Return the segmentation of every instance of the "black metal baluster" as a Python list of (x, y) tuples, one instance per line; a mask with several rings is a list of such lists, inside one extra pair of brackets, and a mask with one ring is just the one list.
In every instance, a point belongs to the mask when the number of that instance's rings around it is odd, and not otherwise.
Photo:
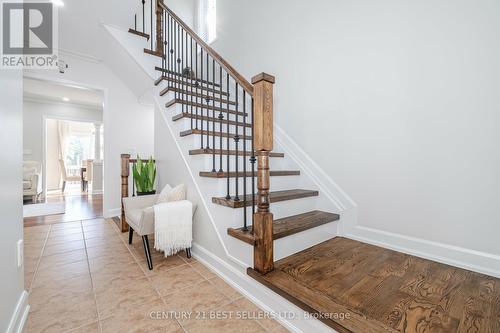
[[(196, 66), (195, 75), (195, 79), (194, 83), (196, 92), (196, 99), (195, 97), (196, 105), (196, 119), (195, 126), (197, 130), (198, 128), (198, 117), (199, 113), (198, 98), (198, 79), (197, 81), (198, 73), (198, 43), (196, 40), (195, 45), (195, 68)], [(203, 144), (202, 147), (203, 149)]]
[(234, 200), (236, 201), (240, 201), (239, 194), (239, 142), (240, 138), (238, 133), (239, 133), (238, 129), (239, 125), (239, 119), (238, 112), (239, 106), (238, 91), (239, 85), (236, 81), (235, 86), (235, 100), (236, 106), (235, 110), (236, 122), (234, 139), (235, 145), (235, 196)]
[(206, 101), (207, 105), (206, 111), (207, 111), (206, 117), (207, 125), (207, 134), (206, 138), (207, 144), (207, 149), (210, 149), (210, 140), (209, 136), (210, 132), (210, 119), (209, 121), (210, 113), (210, 108), (209, 104), (210, 100), (208, 96), (209, 86), (209, 56), (207, 52), (206, 57), (206, 83), (207, 91), (206, 95), (207, 95)]
[(187, 87), (183, 84), (186, 83), (187, 85), (187, 80), (185, 79), (183, 74), (184, 70), (184, 28), (182, 28), (181, 31), (181, 69), (179, 73), (182, 84), (182, 90), (180, 91), (181, 95), (181, 104), (182, 114), (184, 114), (184, 110), (187, 109), (187, 104), (185, 107), (184, 104), (184, 89)]
[[(251, 146), (252, 152), (250, 160), (251, 164), (252, 180), (252, 225), (253, 227), (253, 220), (255, 212), (255, 176), (255, 165), (256, 161), (254, 143), (254, 100), (252, 96), (251, 103), (251, 133), (252, 137)], [(252, 232), (253, 232), (253, 228), (252, 227)]]
[(219, 109), (220, 107), (218, 119), (219, 117), (219, 127), (220, 132), (219, 143), (219, 172), (222, 173), (223, 171), (223, 165), (222, 152), (223, 148), (222, 145), (223, 141), (222, 134), (223, 123), (224, 115), (223, 117), (222, 98), (222, 92), (223, 88), (222, 77), (222, 66), (219, 65), (219, 85), (220, 83), (219, 96), (220, 100), (219, 107)]
[(212, 57), (212, 81), (213, 85), (212, 94), (212, 118), (213, 116), (212, 125), (212, 159), (213, 165), (212, 172), (216, 173), (216, 167), (215, 146), (216, 148), (215, 141), (216, 132), (215, 125), (216, 127), (215, 114), (215, 61)]
[(135, 14), (134, 17), (134, 30), (137, 31), (137, 14)]
[(246, 146), (246, 90), (243, 89), (243, 131), (242, 129), (243, 135), (243, 197), (244, 205), (243, 203), (244, 211), (244, 221), (243, 230), (248, 232), (247, 221), (247, 183), (247, 177), (246, 170), (247, 172), (246, 163), (246, 159), (247, 161), (246, 154), (247, 151)]
[(145, 0), (142, 0), (142, 32), (145, 33)]
[[(227, 176), (227, 190), (226, 199), (230, 199), (231, 198), (230, 193), (230, 146), (230, 139), (228, 134), (226, 138), (227, 152), (226, 150), (227, 155), (226, 159), (227, 169), (226, 168)], [(226, 125), (227, 133), (229, 133), (229, 104), (226, 105), (227, 109), (226, 120), (227, 120)], [(230, 87), (229, 83), (229, 75), (227, 72), (226, 81), (226, 90), (228, 94), (227, 96), (229, 99), (229, 91)]]
[(181, 83), (179, 75), (179, 69), (181, 60), (180, 57), (180, 36), (179, 38), (180, 30), (180, 26), (177, 22), (176, 48), (176, 58), (177, 56), (176, 65), (176, 69), (175, 78), (177, 87), (176, 92), (175, 98), (176, 100), (180, 99), (180, 93)]
[[(200, 120), (201, 126), (201, 149), (205, 149), (203, 144), (204, 142), (204, 126), (203, 115), (204, 115), (203, 110), (204, 108), (203, 99), (202, 97), (200, 103), (201, 111), (201, 116)], [(201, 76), (199, 84), (201, 85), (201, 89), (200, 90), (203, 95), (203, 73), (204, 75), (203, 66), (203, 49), (200, 45), (200, 50), (201, 60), (200, 62)]]
[(191, 80), (189, 81), (191, 82), (190, 89), (191, 94), (190, 98), (191, 104), (190, 110), (191, 118), (191, 129), (193, 129), (193, 74), (192, 76), (193, 70), (193, 49), (192, 51), (193, 45), (193, 39), (191, 35), (190, 38), (190, 61), (189, 76)]
[(169, 79), (167, 83), (167, 85), (169, 88), (173, 86), (173, 84), (171, 80), (173, 77), (172, 78), (172, 73), (174, 66), (174, 52), (173, 31), (174, 29), (173, 24), (173, 20), (169, 13), (169, 59), (170, 57), (169, 66), (169, 70), (167, 74), (168, 74)]

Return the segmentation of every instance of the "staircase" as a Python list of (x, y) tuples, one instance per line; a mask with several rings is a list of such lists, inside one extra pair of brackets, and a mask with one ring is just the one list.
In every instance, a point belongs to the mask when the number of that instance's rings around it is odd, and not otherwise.
[[(190, 156), (202, 155), (207, 157), (208, 169), (196, 170), (200, 179), (213, 179), (217, 185), (211, 200), (212, 204), (234, 212), (235, 216), (242, 216), (241, 226), (227, 228), (227, 234), (245, 246), (253, 246), (253, 267), (251, 275), (271, 273), (274, 269), (274, 242), (339, 220), (340, 216), (334, 213), (317, 209), (301, 211), (296, 214), (275, 219), (272, 213), (273, 204), (303, 200), (316, 200), (320, 194), (316, 188), (286, 188), (286, 179), (302, 176), (299, 169), (270, 168), (271, 160), (285, 159), (285, 153), (273, 151), (273, 88), (276, 78), (266, 73), (258, 74), (249, 82), (207, 44), (161, 1), (155, 2), (151, 1), (149, 10), (145, 1), (141, 1), (135, 19), (134, 28), (129, 29), (129, 33), (148, 41), (149, 47), (143, 51), (152, 57), (157, 57), (162, 63), (154, 68), (158, 76), (154, 83), (159, 88), (159, 96), (172, 96), (164, 105), (166, 113), (172, 110), (178, 111), (168, 116), (172, 123), (185, 122), (188, 128), (177, 132), (181, 138), (191, 138), (192, 145), (188, 152)], [(282, 188), (274, 191), (271, 179), (283, 179)], [(219, 194), (221, 186), (225, 189), (225, 196)], [(122, 231), (128, 230), (123, 218)]]

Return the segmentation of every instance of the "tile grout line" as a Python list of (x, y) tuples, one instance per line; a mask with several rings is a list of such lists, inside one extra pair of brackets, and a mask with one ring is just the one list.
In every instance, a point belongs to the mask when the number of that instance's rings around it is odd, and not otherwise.
[[(34, 273), (29, 286), (28, 295), (31, 293), (34, 282), (36, 277), (38, 273), (39, 266), (42, 259), (43, 253), (45, 249), (46, 245), (48, 241), (49, 235), (52, 229), (52, 227), (50, 224), (42, 247), (42, 248), (40, 252), (39, 258), (38, 258)], [(23, 259), (23, 271), (24, 269), (24, 257)], [(23, 235), (23, 244), (24, 242), (24, 233)], [(23, 246), (25, 245), (24, 243)]]
[[(149, 284), (151, 285), (165, 307), (167, 305), (165, 301), (155, 286), (152, 282), (150, 278), (138, 261), (138, 259), (134, 253), (132, 252), (127, 243), (126, 240), (121, 237), (121, 231), (119, 230), (117, 225), (113, 222), (112, 223), (118, 238), (120, 239), (134, 259), (134, 261), (139, 267), (148, 281)], [(187, 333), (187, 331), (184, 327), (178, 320), (179, 319), (175, 318), (175, 322), (179, 325), (183, 332)]]
[(85, 234), (85, 230), (83, 226), (83, 221), (80, 221), (80, 224), (82, 232), (87, 264), (88, 270), (91, 283), (92, 291), (94, 297), (94, 301), (96, 309), (96, 314), (99, 331), (100, 332), (102, 333), (102, 325), (100, 315), (98, 308), (98, 305), (97, 298), (92, 275), (90, 267), (89, 256), (88, 257), (87, 244)]

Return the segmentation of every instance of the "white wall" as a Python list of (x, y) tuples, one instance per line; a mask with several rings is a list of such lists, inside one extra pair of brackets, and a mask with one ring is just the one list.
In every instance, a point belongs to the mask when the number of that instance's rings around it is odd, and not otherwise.
[(67, 56), (65, 59), (70, 66), (63, 75), (56, 71), (29, 71), (26, 75), (52, 80), (76, 84), (104, 91), (104, 109), (103, 114), (105, 139), (104, 144), (104, 215), (107, 217), (119, 214), (121, 205), (120, 186), (120, 154), (125, 153), (140, 154), (147, 157), (153, 153), (153, 142), (154, 116), (152, 107), (139, 104), (132, 91), (102, 62), (93, 62)]
[(276, 75), (275, 120), (357, 203), (359, 226), (349, 231), (355, 234), (363, 228), (371, 228), (373, 238), (385, 231), (431, 242), (500, 255), (500, 244), (497, 240), (500, 233), (497, 210), (500, 203), (500, 151), (497, 146), (500, 139), (500, 48), (498, 42), (500, 3), (492, 0), (466, 1), (395, 1), (391, 0), (373, 1), (268, 1), (218, 0), (218, 39), (213, 47), (248, 78), (263, 71)]
[[(22, 75), (21, 71), (3, 70), (0, 76), (0, 141), (5, 145), (2, 154), (3, 158), (0, 168), (0, 206), (2, 229), (0, 236), (0, 328), (0, 332), (9, 332), (7, 328), (14, 329), (23, 313), (19, 311), (16, 316), (17, 306), (24, 294), (23, 269), (17, 267), (17, 241), (23, 238), (22, 217)], [(22, 301), (18, 310), (23, 310)]]
[(195, 28), (195, 12), (196, 8), (197, 0), (170, 0), (165, 2), (166, 6), (172, 10), (176, 15), (193, 29)]

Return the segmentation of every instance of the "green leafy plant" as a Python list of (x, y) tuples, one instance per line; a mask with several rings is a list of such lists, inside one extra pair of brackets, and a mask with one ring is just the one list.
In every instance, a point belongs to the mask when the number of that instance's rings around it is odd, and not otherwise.
[(139, 156), (137, 156), (137, 162), (133, 166), (132, 170), (135, 183), (138, 192), (153, 192), (154, 190), (156, 174), (156, 167), (152, 157), (151, 156), (147, 162), (143, 162)]

